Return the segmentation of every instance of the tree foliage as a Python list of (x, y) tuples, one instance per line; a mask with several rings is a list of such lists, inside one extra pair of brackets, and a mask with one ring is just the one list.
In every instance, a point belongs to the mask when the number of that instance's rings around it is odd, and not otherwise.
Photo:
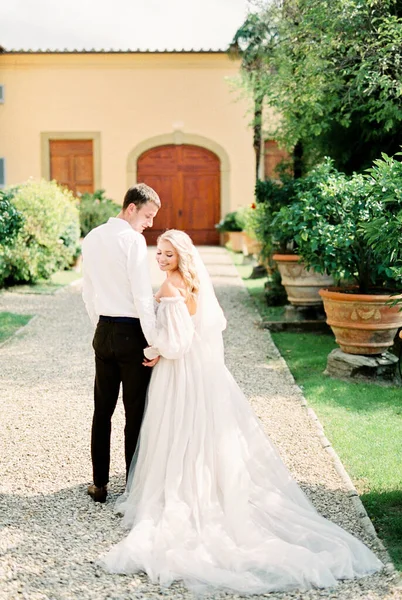
[[(267, 103), (282, 115), (279, 125), (269, 133), (289, 149), (293, 149), (297, 144), (302, 144), (305, 167), (327, 155), (333, 158), (337, 168), (350, 172), (367, 168), (382, 151), (392, 154), (399, 149), (402, 118), (402, 7), (398, 0), (269, 0), (262, 5), (261, 10), (248, 20), (248, 38), (252, 38), (252, 26), (255, 33), (253, 46), (244, 48), (242, 68), (250, 80), (252, 71), (258, 80), (258, 89)], [(259, 57), (258, 68), (253, 70), (252, 55)]]
[(270, 53), (269, 47), (271, 44), (271, 34), (269, 25), (255, 13), (250, 13), (243, 24), (236, 33), (230, 46), (229, 55), (233, 58), (242, 57), (242, 63), (243, 85), (250, 94), (253, 101), (253, 118), (252, 122), (253, 132), (253, 146), (255, 154), (256, 176), (257, 182), (259, 178), (259, 166), (261, 154), (263, 114), (263, 106), (265, 93), (264, 78), (265, 59), (266, 55)]

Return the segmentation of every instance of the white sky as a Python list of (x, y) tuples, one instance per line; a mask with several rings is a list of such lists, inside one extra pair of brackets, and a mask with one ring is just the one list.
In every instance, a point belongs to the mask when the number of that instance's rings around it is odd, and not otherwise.
[(147, 49), (151, 50), (178, 49), (226, 49), (237, 29), (245, 19), (249, 5), (248, 0), (0, 0), (0, 44), (8, 50), (15, 49), (106, 49), (124, 50)]

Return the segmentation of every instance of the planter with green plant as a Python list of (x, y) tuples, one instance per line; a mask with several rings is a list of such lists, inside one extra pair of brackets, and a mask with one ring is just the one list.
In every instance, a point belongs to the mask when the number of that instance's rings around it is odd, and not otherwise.
[(373, 223), (380, 223), (383, 218), (390, 228), (398, 227), (399, 218), (395, 210), (396, 205), (402, 211), (402, 163), (384, 154), (368, 172), (348, 177), (335, 170), (329, 159), (314, 169), (309, 176), (314, 185), (300, 187), (295, 203), (281, 210), (277, 220), (278, 226), (284, 225), (292, 232), (300, 254), (308, 267), (320, 273), (328, 273), (341, 283), (342, 287), (321, 290), (328, 323), (332, 328), (338, 343), (343, 351), (352, 354), (380, 354), (392, 345), (397, 329), (402, 326), (402, 314), (392, 302), (402, 287), (396, 271), (401, 259), (400, 248), (389, 238), (376, 245), (370, 237)]
[(258, 258), (261, 252), (262, 247), (262, 243), (257, 239), (254, 231), (255, 225), (254, 217), (256, 208), (256, 203), (252, 203), (249, 207), (242, 209), (242, 216), (244, 223), (244, 228), (242, 232), (242, 249), (244, 256), (248, 256), (253, 255)]
[(262, 250), (263, 244), (261, 240), (257, 238), (255, 230), (258, 225), (258, 212), (257, 205), (254, 201), (250, 206), (240, 209), (239, 209), (241, 216), (241, 220), (243, 224), (242, 239), (242, 251), (245, 256), (253, 256), (259, 260), (262, 265), (264, 260), (262, 257)]
[(243, 210), (239, 208), (238, 210), (227, 213), (215, 226), (219, 233), (223, 234), (223, 242), (228, 244), (231, 250), (235, 252), (242, 252), (242, 232), (244, 227)]
[(283, 238), (279, 239), (273, 226), (273, 221), (280, 209), (288, 204), (293, 200), (295, 179), (284, 171), (278, 180), (269, 179), (257, 181), (255, 191), (255, 208), (248, 210), (246, 221), (246, 230), (253, 233), (248, 235), (255, 240), (253, 249), (256, 249), (256, 241), (258, 244), (259, 262), (266, 270), (268, 277), (266, 288), (266, 294), (267, 304), (271, 306), (278, 306), (286, 303), (286, 295), (276, 263), (272, 260), (272, 256), (275, 251), (289, 249), (291, 240)]
[(288, 302), (292, 305), (298, 307), (320, 307), (323, 303), (321, 298), (319, 292), (324, 286), (328, 286), (334, 283), (332, 277), (317, 272), (313, 269), (308, 269), (299, 254), (284, 253), (286, 254), (275, 253), (272, 258), (277, 264), (282, 283), (286, 290)]
[(290, 181), (290, 201), (283, 204), (273, 216), (270, 227), (271, 231), (272, 246), (275, 251), (272, 256), (280, 273), (282, 282), (286, 290), (288, 302), (293, 306), (302, 307), (320, 307), (323, 303), (318, 291), (324, 286), (333, 285), (333, 278), (325, 273), (321, 273), (311, 268), (307, 268), (298, 252), (298, 231), (288, 214), (289, 207), (297, 203), (299, 195), (314, 188), (319, 180), (327, 174), (323, 173), (313, 173), (310, 176)]
[(262, 243), (261, 254), (266, 260), (270, 260), (274, 252), (282, 252), (291, 251), (292, 235), (286, 232), (280, 233), (274, 223), (275, 217), (282, 208), (290, 204), (295, 199), (295, 180), (287, 174), (282, 174), (280, 180), (268, 179), (264, 181), (257, 181), (255, 191), (255, 207), (249, 217), (249, 228), (253, 230), (253, 237)]

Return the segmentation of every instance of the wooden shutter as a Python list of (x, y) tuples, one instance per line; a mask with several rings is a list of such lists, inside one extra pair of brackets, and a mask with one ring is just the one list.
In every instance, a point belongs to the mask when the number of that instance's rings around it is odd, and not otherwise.
[(76, 194), (94, 191), (93, 143), (93, 140), (50, 140), (50, 175), (51, 179), (55, 179), (59, 184), (66, 186)]

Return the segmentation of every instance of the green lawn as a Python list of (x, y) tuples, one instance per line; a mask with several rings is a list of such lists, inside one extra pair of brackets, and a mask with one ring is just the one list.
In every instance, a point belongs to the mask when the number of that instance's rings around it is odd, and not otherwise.
[[(26, 294), (52, 294), (58, 289), (73, 282), (82, 276), (80, 271), (72, 270), (58, 271), (48, 280), (44, 280), (32, 285), (15, 285), (7, 288), (7, 291), (12, 292)], [(0, 344), (14, 334), (17, 330), (29, 322), (33, 315), (23, 315), (6, 312), (0, 312)]]
[(8, 312), (0, 312), (0, 343), (4, 342), (8, 338), (13, 335), (16, 331), (22, 327), (27, 324), (32, 317), (32, 315), (27, 315), (15, 314)]
[[(323, 375), (328, 353), (337, 346), (331, 333), (272, 333), (273, 339), (302, 390), (309, 404), (315, 411), (324, 427), (326, 435), (341, 459), (355, 485), (379, 535), (387, 547), (396, 567), (402, 571), (402, 387), (385, 387), (374, 384), (343, 382)], [(270, 318), (279, 310), (267, 307), (264, 298), (264, 279), (248, 280), (251, 270), (250, 266), (236, 265), (263, 318)]]

